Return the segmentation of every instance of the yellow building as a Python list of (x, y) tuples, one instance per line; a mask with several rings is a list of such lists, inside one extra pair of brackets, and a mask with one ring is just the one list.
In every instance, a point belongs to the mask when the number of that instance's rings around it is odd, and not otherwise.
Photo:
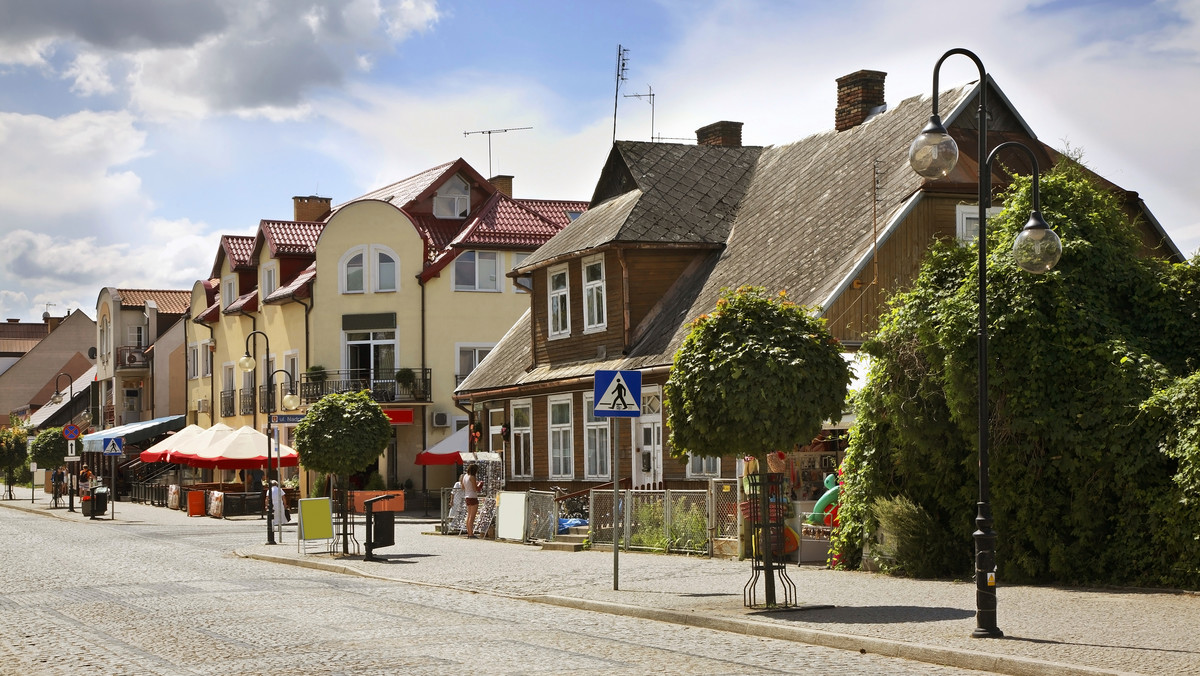
[[(454, 405), (452, 392), (529, 305), (527, 295), (504, 275), (587, 207), (585, 202), (511, 199), (511, 177), (485, 179), (460, 158), (331, 208), (328, 197), (294, 197), (294, 221), (262, 221), (255, 237), (224, 236), (209, 280), (197, 282), (192, 294), (193, 324), (189, 333), (190, 419), (205, 427), (213, 422), (264, 429), (269, 412), (277, 412), (289, 380), (295, 381), (304, 408), (331, 392), (369, 390), (393, 423), (394, 437), (376, 464), (362, 469), (352, 482), (363, 483), (377, 471), (387, 487), (440, 488), (455, 480), (454, 467), (431, 467), (427, 473), (413, 461), (418, 453), (467, 423), (468, 413)], [(261, 364), (251, 375), (241, 372), (236, 362), (248, 350)], [(281, 439), (288, 443), (292, 425), (283, 423)], [(267, 396), (267, 375), (275, 372), (273, 393)]]

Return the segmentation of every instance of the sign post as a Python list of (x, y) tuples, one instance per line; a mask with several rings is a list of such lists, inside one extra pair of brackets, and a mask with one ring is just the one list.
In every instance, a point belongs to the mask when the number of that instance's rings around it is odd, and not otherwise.
[(107, 459), (111, 457), (111, 485), (109, 488), (109, 498), (110, 520), (115, 520), (115, 504), (117, 495), (116, 488), (116, 468), (117, 462), (116, 457), (124, 454), (124, 437), (113, 437), (108, 440), (103, 449), (103, 456)]
[[(619, 371), (607, 370), (597, 370), (594, 374), (593, 416), (610, 418), (621, 417), (635, 418), (640, 416), (641, 402), (641, 372), (634, 370)], [(610, 465), (613, 478), (613, 590), (619, 590), (619, 550), (621, 526), (619, 490), (619, 457), (618, 448), (619, 426), (617, 426), (618, 435), (612, 435), (610, 442), (612, 448)], [(633, 442), (633, 421), (630, 419), (631, 445)]]

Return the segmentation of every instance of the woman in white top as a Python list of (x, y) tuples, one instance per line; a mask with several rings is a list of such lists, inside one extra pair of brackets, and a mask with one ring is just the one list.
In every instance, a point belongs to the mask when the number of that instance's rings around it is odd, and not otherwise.
[(463, 491), (464, 501), (467, 511), (465, 527), (469, 538), (476, 538), (474, 528), (479, 502), (479, 494), (483, 487), (483, 483), (477, 479), (478, 466), (473, 464), (467, 467), (466, 473), (460, 479), (460, 485)]

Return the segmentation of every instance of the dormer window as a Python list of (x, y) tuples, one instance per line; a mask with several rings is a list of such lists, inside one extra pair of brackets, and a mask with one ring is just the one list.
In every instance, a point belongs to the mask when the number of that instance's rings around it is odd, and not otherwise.
[(548, 276), (549, 328), (548, 337), (552, 339), (570, 336), (568, 270), (566, 266), (550, 269)]
[(583, 266), (584, 285), (583, 289), (585, 322), (584, 329), (585, 333), (604, 330), (606, 326), (606, 311), (604, 260), (602, 254), (584, 259)]
[(433, 214), (436, 218), (447, 219), (465, 219), (470, 212), (470, 194), (469, 187), (464, 179), (455, 175), (439, 188), (433, 200)]
[(273, 262), (262, 267), (262, 279), (260, 284), (261, 290), (260, 296), (263, 301), (274, 292), (278, 287), (277, 274), (278, 272), (276, 264)]
[(236, 276), (229, 276), (222, 279), (222, 307), (227, 308), (238, 298), (237, 289), (237, 281)]

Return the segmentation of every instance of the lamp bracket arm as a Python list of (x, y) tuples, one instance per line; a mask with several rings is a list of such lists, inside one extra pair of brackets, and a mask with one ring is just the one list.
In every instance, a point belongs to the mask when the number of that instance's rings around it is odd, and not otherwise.
[(1012, 147), (1017, 148), (1023, 151), (1031, 162), (1033, 172), (1032, 195), (1033, 211), (1040, 211), (1040, 200), (1039, 191), (1040, 173), (1039, 164), (1036, 157), (1031, 149), (1023, 143), (1016, 141), (1006, 141), (996, 146), (988, 155), (984, 164), (981, 168), (981, 171), (986, 170), (990, 178), (990, 169), (993, 161), (1001, 150)]
[(935, 64), (933, 78), (932, 114), (935, 116), (939, 115), (938, 104), (939, 84), (939, 73), (942, 63), (951, 55), (959, 54), (967, 56), (974, 62), (978, 69), (980, 77), (981, 90), (980, 101), (981, 108), (984, 108), (986, 104), (986, 73), (985, 68), (978, 56), (969, 50), (962, 48), (954, 48), (944, 53)]

